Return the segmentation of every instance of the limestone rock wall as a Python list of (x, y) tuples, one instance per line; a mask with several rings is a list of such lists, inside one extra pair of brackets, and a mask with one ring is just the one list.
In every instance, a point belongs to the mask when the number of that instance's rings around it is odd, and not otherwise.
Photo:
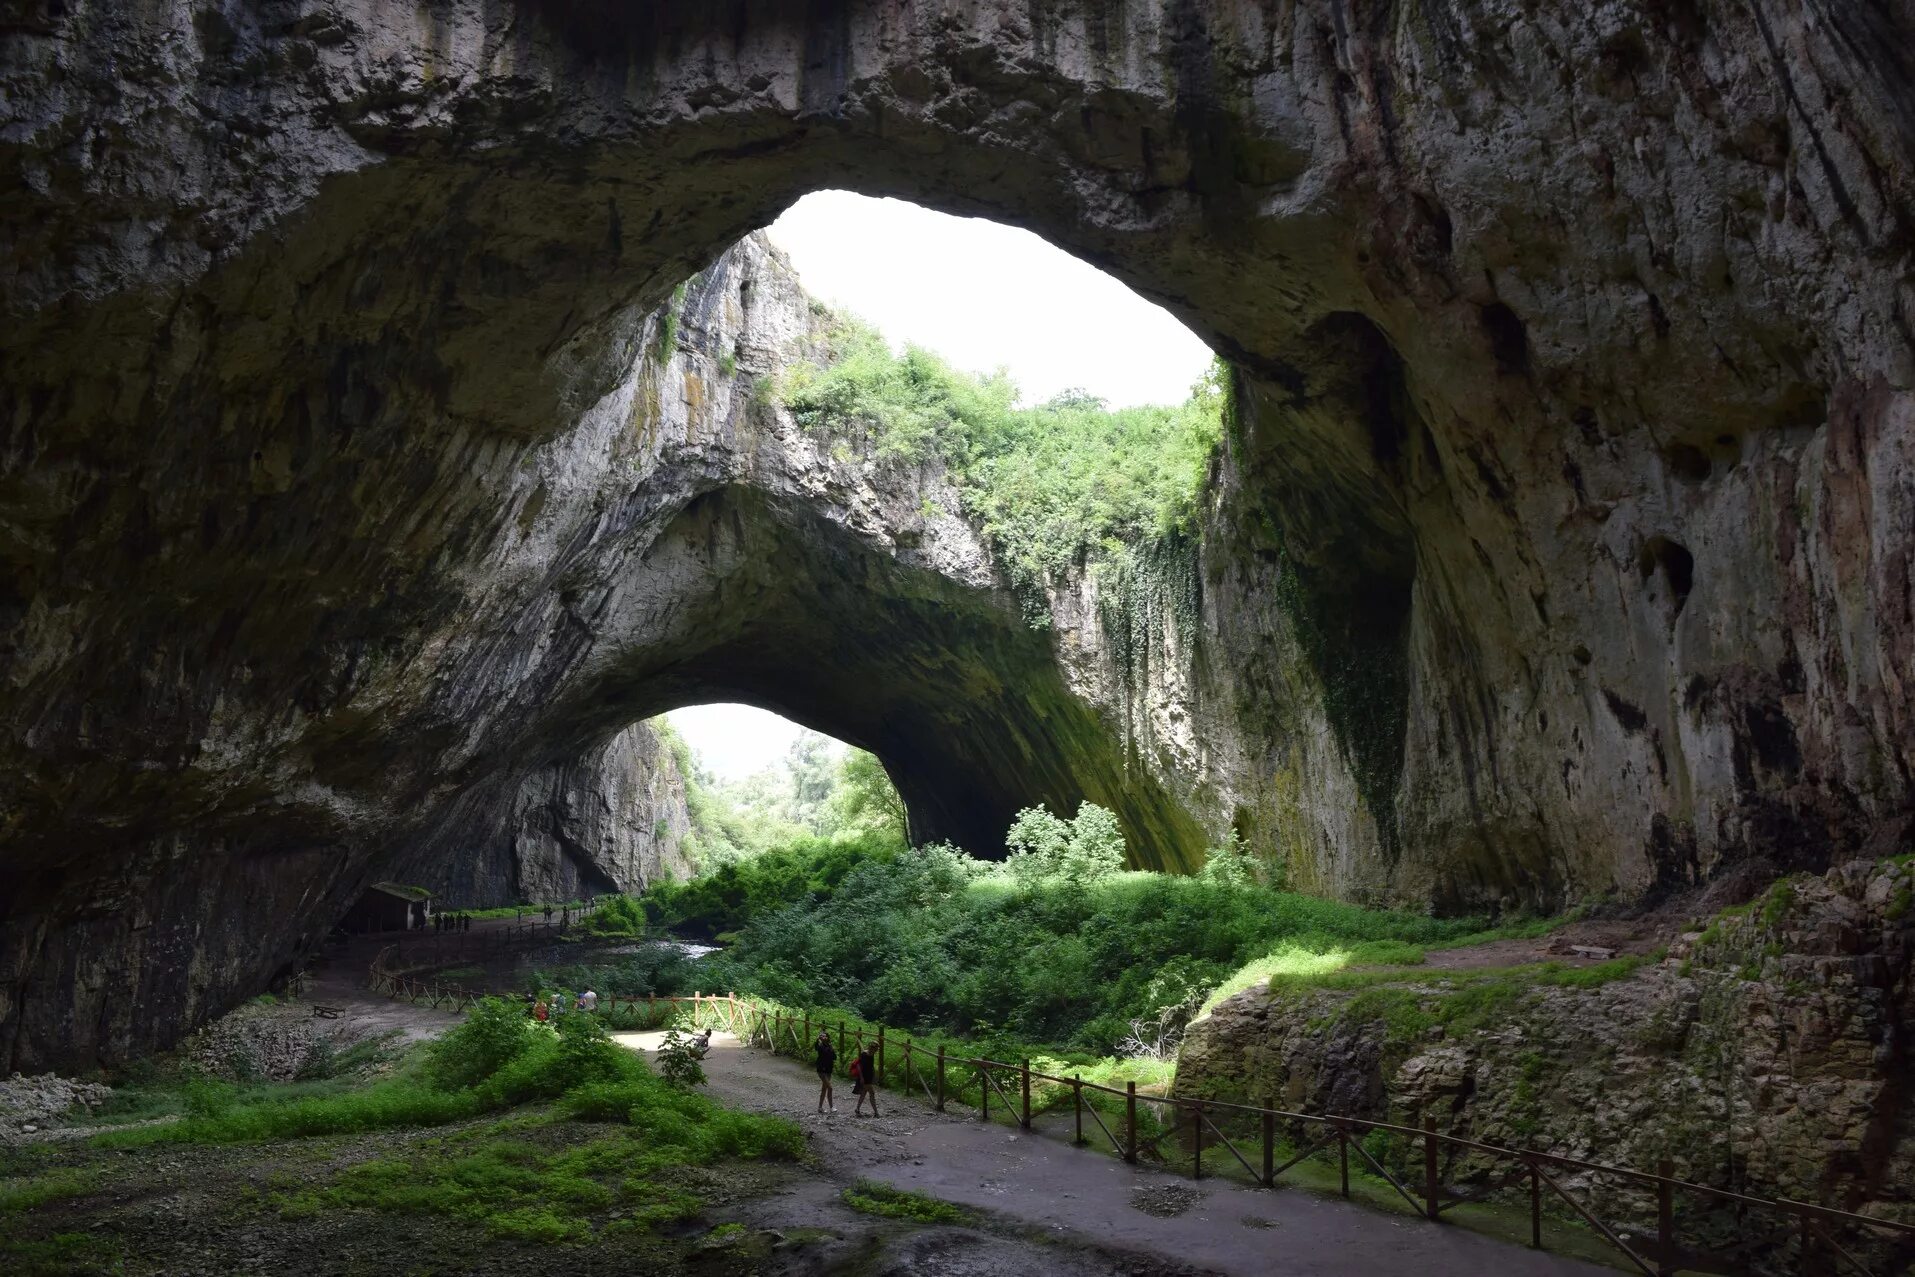
[[(845, 3), (828, 14), (693, 3), (156, 0), (142, 5), (27, 3), (4, 27), (0, 298), (0, 1064), (90, 1058), (156, 1040), (252, 991), (318, 935), (363, 882), (488, 789), (496, 801), (669, 704), (712, 693), (775, 705), (896, 761), (918, 825), (981, 845), (1020, 800), (1085, 796), (1118, 807), (1152, 863), (1185, 864), (1222, 821), (1286, 862), (1299, 886), (1443, 906), (1662, 895), (1737, 860), (1809, 866), (1906, 840), (1915, 792), (1915, 355), (1909, 210), (1915, 207), (1915, 12), (1907, 1), (1289, 3)], [(843, 185), (1025, 224), (1173, 309), (1236, 365), (1236, 406), (1188, 599), (1118, 645), (1088, 587), (1060, 582), (1061, 647), (1024, 629), (970, 529), (918, 513), (943, 480), (831, 455), (752, 402), (782, 340), (803, 341), (803, 302), (746, 290), (725, 250), (803, 191)]]
[(407, 853), (413, 868), (401, 877), (432, 888), (446, 908), (477, 908), (524, 902), (564, 900), (609, 892), (639, 893), (658, 881), (687, 879), (693, 870), (684, 846), (691, 830), (684, 779), (671, 752), (647, 725), (639, 722), (579, 758), (530, 773), (503, 805), (481, 801), (478, 793), (427, 831)]
[[(1511, 996), (1485, 1000), (1470, 971), (1404, 972), (1397, 982), (1363, 990), (1302, 992), (1256, 989), (1226, 1000), (1190, 1028), (1178, 1060), (1176, 1091), (1302, 1111), (1346, 1113), (1420, 1127), (1428, 1114), (1449, 1134), (1643, 1170), (1670, 1158), (1680, 1179), (1915, 1221), (1915, 1095), (1910, 1094), (1910, 1029), (1915, 1023), (1915, 863), (1858, 862), (1779, 884), (1751, 905), (1675, 940), (1665, 958), (1626, 978), (1589, 988), (1520, 985)], [(1740, 1219), (1689, 1200), (1681, 1206), (1688, 1238), (1728, 1247), (1749, 1272), (1792, 1271), (1796, 1229), (1783, 1217)], [(1654, 1201), (1603, 1179), (1577, 1180), (1622, 1221), (1654, 1234)], [(1484, 1159), (1453, 1155), (1442, 1166), (1446, 1185), (1491, 1185), (1496, 1168)]]

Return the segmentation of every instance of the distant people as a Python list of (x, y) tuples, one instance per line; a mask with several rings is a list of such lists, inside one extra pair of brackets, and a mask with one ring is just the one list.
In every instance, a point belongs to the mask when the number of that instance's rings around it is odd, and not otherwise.
[(543, 907), (543, 915), (545, 923), (548, 925), (552, 922), (553, 908), (548, 904)]
[(596, 1012), (598, 1005), (598, 996), (594, 991), (587, 989), (580, 997), (580, 1009), (589, 1012)]
[(875, 1047), (867, 1045), (856, 1056), (851, 1067), (851, 1073), (854, 1083), (854, 1094), (859, 1097), (853, 1115), (861, 1115), (867, 1098), (870, 1102), (873, 1117), (878, 1116)]
[(472, 915), (468, 913), (461, 915), (461, 931), (470, 932), (472, 920)]
[(701, 1060), (709, 1053), (712, 1031), (709, 1027), (692, 1036), (688, 1045), (694, 1057)]
[(821, 1028), (814, 1042), (816, 1057), (816, 1070), (821, 1082), (821, 1088), (818, 1104), (818, 1112), (822, 1114), (835, 1109), (832, 1080), (837, 1054), (828, 1032)]
[(547, 1002), (544, 997), (539, 997), (536, 1001), (533, 1008), (533, 1015), (536, 1021), (543, 1023), (549, 1020), (550, 1010)]

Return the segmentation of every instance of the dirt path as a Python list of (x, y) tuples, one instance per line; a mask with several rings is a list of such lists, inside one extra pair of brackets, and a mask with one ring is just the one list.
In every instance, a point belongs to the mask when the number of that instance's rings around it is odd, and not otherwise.
[[(1102, 1246), (1244, 1276), (1414, 1273), (1421, 1277), (1455, 1277), (1596, 1274), (1611, 1270), (1510, 1245), (1462, 1229), (1384, 1213), (1299, 1190), (1258, 1191), (1219, 1180), (1193, 1181), (1164, 1172), (1134, 1169), (1111, 1157), (1053, 1138), (992, 1126), (887, 1092), (881, 1118), (854, 1117), (848, 1082), (836, 1084), (841, 1107), (834, 1116), (816, 1116), (817, 1079), (799, 1064), (716, 1033), (706, 1065), (712, 1095), (732, 1106), (800, 1120), (831, 1175), (845, 1181), (862, 1176), (997, 1214), (1061, 1239), (1081, 1236)], [(633, 1049), (654, 1050), (660, 1033), (614, 1035)]]

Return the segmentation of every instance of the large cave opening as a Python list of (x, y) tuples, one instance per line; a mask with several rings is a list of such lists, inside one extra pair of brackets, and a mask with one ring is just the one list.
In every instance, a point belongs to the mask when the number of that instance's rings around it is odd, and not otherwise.
[[(701, 698), (764, 703), (873, 749), (907, 792), (914, 830), (988, 850), (1018, 807), (1090, 797), (1120, 813), (1142, 862), (1185, 868), (1227, 827), (1321, 894), (1417, 905), (1539, 904), (1648, 891), (1673, 828), (1695, 876), (1805, 844), (1814, 864), (1902, 835), (1910, 808), (1905, 573), (1907, 371), (1898, 271), (1854, 264), (1906, 243), (1898, 108), (1870, 74), (1805, 70), (1843, 83), (1778, 105), (1741, 68), (1781, 57), (1760, 20), (1711, 18), (1706, 72), (1653, 9), (1630, 91), (1662, 103), (1645, 117), (1615, 108), (1613, 83), (1540, 70), (1607, 65), (1603, 20), (1573, 15), (1515, 52), (1484, 5), (1429, 23), (1319, 21), (1310, 6), (906, 7), (852, 3), (825, 23), (781, 6), (534, 4), (430, 7), (413, 21), (349, 0), (321, 19), (52, 9), (15, 34), (19, 196), (0, 210), (9, 237), (0, 636), (8, 667), (0, 750), (0, 1062), (95, 1061), (159, 1042), (235, 1001), (308, 948), (371, 874), (436, 857), (516, 800), (528, 778), (600, 752), (637, 720)], [(778, 342), (722, 340), (785, 303), (753, 286), (741, 237), (828, 187), (1024, 226), (1162, 306), (1228, 361), (1225, 435), (1189, 536), (1038, 601), (951, 520), (931, 470), (899, 464), (874, 488), (803, 423), (754, 403)], [(1802, 768), (1737, 768), (1752, 705), (1788, 719)], [(1672, 440), (1739, 439), (1719, 466), (1670, 465)], [(1667, 201), (1661, 157), (1681, 153), (1694, 200)], [(1672, 550), (1645, 589), (1639, 551)], [(1553, 164), (1570, 136), (1591, 160)]]
[[(449, 815), (395, 849), (408, 874), (489, 906), (530, 883), (643, 887), (630, 834), (590, 811), (618, 807), (632, 786), (622, 773), (653, 774), (656, 754), (633, 724), (687, 705), (741, 700), (872, 753), (901, 794), (914, 843), (946, 842), (994, 859), (1017, 812), (1039, 806), (1070, 814), (1087, 801), (1115, 813), (1137, 866), (1194, 869), (1210, 836), (1097, 696), (1097, 677), (1132, 678), (1162, 635), (1164, 585), (1174, 581), (1185, 636), (1202, 604), (1189, 557), (1222, 426), (1210, 351), (1170, 315), (1028, 231), (830, 190), (801, 199), (768, 229), (694, 274), (649, 321), (637, 366), (612, 402), (656, 447), (636, 463), (655, 506), (634, 516), (617, 573), (595, 579), (588, 568), (559, 590), (560, 607), (591, 645), (560, 694), (541, 693)], [(552, 514), (538, 493), (521, 509), (520, 529), (533, 539)], [(1059, 643), (1090, 644), (1094, 675), (1059, 662)], [(1101, 653), (1112, 620), (1122, 627), (1123, 653)], [(1092, 616), (1072, 616), (1076, 595), (1102, 600)]]

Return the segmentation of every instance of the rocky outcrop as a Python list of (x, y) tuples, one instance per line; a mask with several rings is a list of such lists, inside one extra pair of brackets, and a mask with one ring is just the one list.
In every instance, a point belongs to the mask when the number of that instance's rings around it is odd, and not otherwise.
[[(1020, 801), (1088, 797), (1119, 808), (1146, 863), (1185, 865), (1224, 822), (1285, 861), (1296, 885), (1442, 905), (1664, 894), (1737, 859), (1812, 866), (1906, 836), (1914, 771), (1915, 346), (1908, 333), (1912, 169), (1908, 4), (1423, 1), (1413, 4), (844, 4), (818, 20), (692, 4), (162, 0), (139, 6), (29, 4), (1, 33), (6, 101), (0, 517), (0, 1060), (84, 1059), (153, 1041), (255, 989), (322, 931), (361, 884), (489, 789), (498, 799), (669, 705), (711, 695), (767, 703), (881, 754), (908, 796), (915, 828), (984, 846)], [(1236, 365), (1234, 409), (1200, 548), (1164, 568), (1156, 611), (1062, 582), (1056, 640), (1025, 629), (968, 527), (918, 513), (941, 479), (829, 454), (750, 402), (780, 343), (724, 250), (802, 191), (831, 183), (1027, 224), (1175, 310)]]
[(688, 878), (693, 870), (685, 846), (691, 828), (684, 778), (672, 753), (648, 725), (639, 722), (579, 758), (531, 773), (502, 804), (492, 797), (499, 787), (471, 793), (410, 848), (404, 880), (432, 887), (443, 906), (452, 909), (575, 899), (607, 892), (638, 893), (658, 881)]
[[(1419, 1127), (1427, 1114), (1447, 1133), (1640, 1170), (1670, 1159), (1680, 1179), (1915, 1222), (1915, 1101), (1910, 1036), (1915, 1024), (1915, 862), (1844, 865), (1825, 875), (1780, 881), (1768, 894), (1677, 940), (1662, 960), (1594, 987), (1553, 983), (1549, 974), (1406, 970), (1398, 979), (1355, 990), (1256, 989), (1226, 1000), (1190, 1027), (1177, 1065), (1176, 1091), (1313, 1112), (1338, 1112)], [(1796, 1230), (1786, 1218), (1723, 1215), (1706, 1202), (1684, 1200), (1684, 1236), (1734, 1250), (1749, 1271), (1780, 1271)], [(1654, 1231), (1654, 1200), (1601, 1176), (1578, 1179), (1620, 1221)], [(1443, 1182), (1466, 1190), (1494, 1184), (1499, 1167), (1479, 1156), (1446, 1156)]]
[[(319, 670), (346, 699), (272, 717), (240, 712), (234, 691), (209, 678), (216, 714), (195, 754), (231, 767), (202, 798), (239, 837), (225, 845), (182, 830), (163, 839), (97, 834), (90, 858), (72, 846), (40, 852), (67, 875), (61, 891), (10, 893), (1, 1011), (19, 1061), (111, 1057), (163, 1040), (263, 983), (317, 940), (367, 880), (388, 875), (433, 882), (456, 904), (637, 885), (676, 865), (684, 818), (649, 731), (630, 725), (676, 705), (729, 698), (761, 703), (882, 755), (908, 801), (915, 832), (987, 849), (1024, 804), (1092, 799), (1115, 809), (1160, 863), (1194, 863), (1201, 835), (1065, 682), (1044, 636), (1028, 627), (939, 468), (886, 463), (834, 438), (806, 435), (762, 387), (785, 364), (814, 350), (824, 320), (763, 240), (749, 239), (723, 255), (659, 311), (632, 315), (626, 380), (555, 440), (486, 445), (397, 521), (432, 510), (469, 534), (462, 573), (443, 573), (444, 542), (386, 530), (387, 566), (424, 592), (392, 606), (415, 627), (383, 640), (321, 638), (341, 624), (247, 609), (251, 624), (286, 641), (279, 664), (253, 653), (248, 695), (274, 677), (313, 696)], [(238, 661), (247, 640), (226, 636), (200, 655)], [(30, 870), (37, 833), (8, 868)], [(285, 571), (306, 554), (290, 542)]]

